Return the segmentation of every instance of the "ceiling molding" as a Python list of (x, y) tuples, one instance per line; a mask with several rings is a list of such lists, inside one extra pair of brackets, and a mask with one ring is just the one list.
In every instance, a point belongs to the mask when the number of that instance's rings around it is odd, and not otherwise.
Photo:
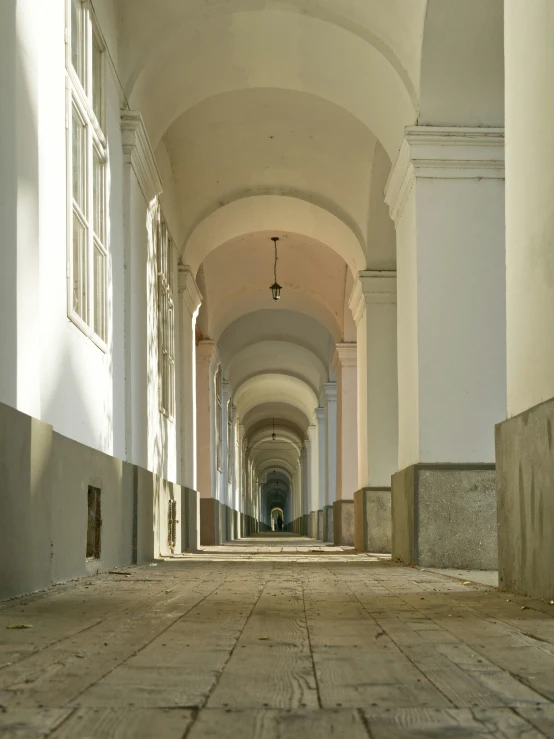
[(396, 224), (401, 217), (406, 203), (417, 178), (446, 179), (505, 179), (504, 144), (504, 128), (444, 127), (414, 126), (405, 128), (405, 136), (389, 176), (385, 189), (385, 201), (389, 207), (390, 216)]
[(121, 117), (122, 145), (125, 163), (130, 164), (134, 172), (146, 202), (149, 203), (163, 191), (163, 182), (141, 113), (133, 110), (122, 110)]

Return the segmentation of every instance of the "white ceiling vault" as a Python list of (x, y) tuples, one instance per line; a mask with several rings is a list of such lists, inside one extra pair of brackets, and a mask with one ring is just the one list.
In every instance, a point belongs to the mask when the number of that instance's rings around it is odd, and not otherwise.
[[(184, 264), (190, 265), (205, 299), (197, 322), (203, 335), (217, 341), (225, 373), (260, 474), (274, 464), (293, 477), (301, 446), (322, 396), (323, 384), (334, 379), (330, 360), (336, 342), (356, 341), (355, 326), (347, 304), (358, 271), (396, 269), (395, 233), (382, 193), (407, 125), (502, 125), (503, 98), (502, 0), (135, 0), (118, 0), (119, 66), (129, 106), (142, 112), (164, 180), (162, 203)], [(273, 282), (273, 236), (279, 236), (278, 280), (283, 287), (280, 303), (273, 303), (268, 286)], [(279, 448), (265, 448), (274, 418), (283, 438)]]

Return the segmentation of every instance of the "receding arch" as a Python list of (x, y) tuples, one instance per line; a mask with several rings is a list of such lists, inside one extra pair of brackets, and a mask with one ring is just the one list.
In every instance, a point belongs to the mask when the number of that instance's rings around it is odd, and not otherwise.
[(291, 426), (300, 430), (303, 439), (310, 422), (303, 410), (282, 398), (277, 401), (266, 400), (261, 402), (246, 413), (240, 416), (246, 432), (248, 436), (251, 429), (259, 424), (266, 424), (268, 419), (275, 418), (290, 424)]
[(317, 356), (307, 349), (292, 342), (278, 341), (260, 341), (242, 349), (233, 356), (225, 369), (226, 376), (235, 388), (248, 378), (272, 370), (277, 370), (281, 373), (297, 377), (305, 382), (318, 394), (321, 384), (328, 381), (328, 370)]
[(342, 258), (355, 276), (366, 268), (366, 260), (364, 248), (353, 231), (333, 213), (313, 203), (298, 198), (281, 195), (257, 195), (239, 199), (226, 204), (211, 213), (194, 229), (183, 250), (182, 259), (196, 273), (200, 265), (210, 253), (226, 242), (254, 232), (281, 232), (301, 234), (328, 246)]
[(244, 415), (261, 403), (266, 402), (284, 403), (293, 406), (302, 412), (308, 422), (312, 419), (315, 409), (318, 405), (318, 398), (312, 389), (300, 379), (293, 377), (270, 373), (266, 373), (251, 378), (235, 389), (234, 399), (239, 415)]
[(320, 297), (309, 292), (304, 291), (299, 287), (282, 290), (281, 299), (278, 304), (271, 302), (271, 297), (267, 284), (265, 286), (245, 292), (239, 292), (233, 296), (231, 301), (227, 300), (218, 306), (214, 306), (210, 318), (210, 336), (217, 341), (229, 326), (244, 316), (264, 309), (278, 311), (284, 310), (297, 312), (313, 318), (327, 330), (335, 342), (342, 342), (343, 332), (339, 317), (324, 303)]

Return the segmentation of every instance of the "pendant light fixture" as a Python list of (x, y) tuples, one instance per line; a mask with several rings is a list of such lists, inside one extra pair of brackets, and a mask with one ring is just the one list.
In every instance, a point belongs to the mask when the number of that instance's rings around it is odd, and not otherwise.
[(277, 282), (277, 242), (279, 241), (279, 237), (271, 237), (271, 239), (274, 243), (274, 283), (270, 287), (272, 295), (274, 301), (279, 301), (280, 297), (281, 286)]
[(277, 437), (275, 431), (275, 422), (273, 418), (273, 430), (272, 437), (271, 437), (273, 441), (275, 441)]

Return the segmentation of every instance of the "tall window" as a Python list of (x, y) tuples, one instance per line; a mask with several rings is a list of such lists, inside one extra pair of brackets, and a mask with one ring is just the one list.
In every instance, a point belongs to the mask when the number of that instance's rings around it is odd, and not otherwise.
[(158, 347), (160, 411), (169, 418), (173, 419), (175, 412), (175, 357), (174, 324), (173, 275), (173, 242), (159, 207), (156, 212), (153, 224), (158, 278), (157, 292), (158, 298)]
[(107, 339), (107, 275), (108, 269), (107, 246), (107, 142), (105, 134), (104, 87), (104, 48), (91, 14), (89, 0), (68, 0), (67, 46), (66, 67), (68, 75), (67, 125), (68, 133), (67, 157), (68, 161), (68, 314), (71, 320), (104, 349)]
[(231, 400), (229, 400), (227, 407), (228, 411), (227, 412), (228, 421), (227, 430), (227, 471), (228, 483), (232, 483), (233, 475), (233, 471), (232, 466), (233, 458), (232, 437), (233, 437), (232, 430), (233, 423), (232, 418), (232, 411)]
[(217, 470), (221, 472), (223, 468), (222, 461), (222, 438), (223, 430), (222, 425), (223, 421), (222, 404), (222, 371), (220, 366), (217, 371), (215, 378), (216, 413), (216, 464)]

